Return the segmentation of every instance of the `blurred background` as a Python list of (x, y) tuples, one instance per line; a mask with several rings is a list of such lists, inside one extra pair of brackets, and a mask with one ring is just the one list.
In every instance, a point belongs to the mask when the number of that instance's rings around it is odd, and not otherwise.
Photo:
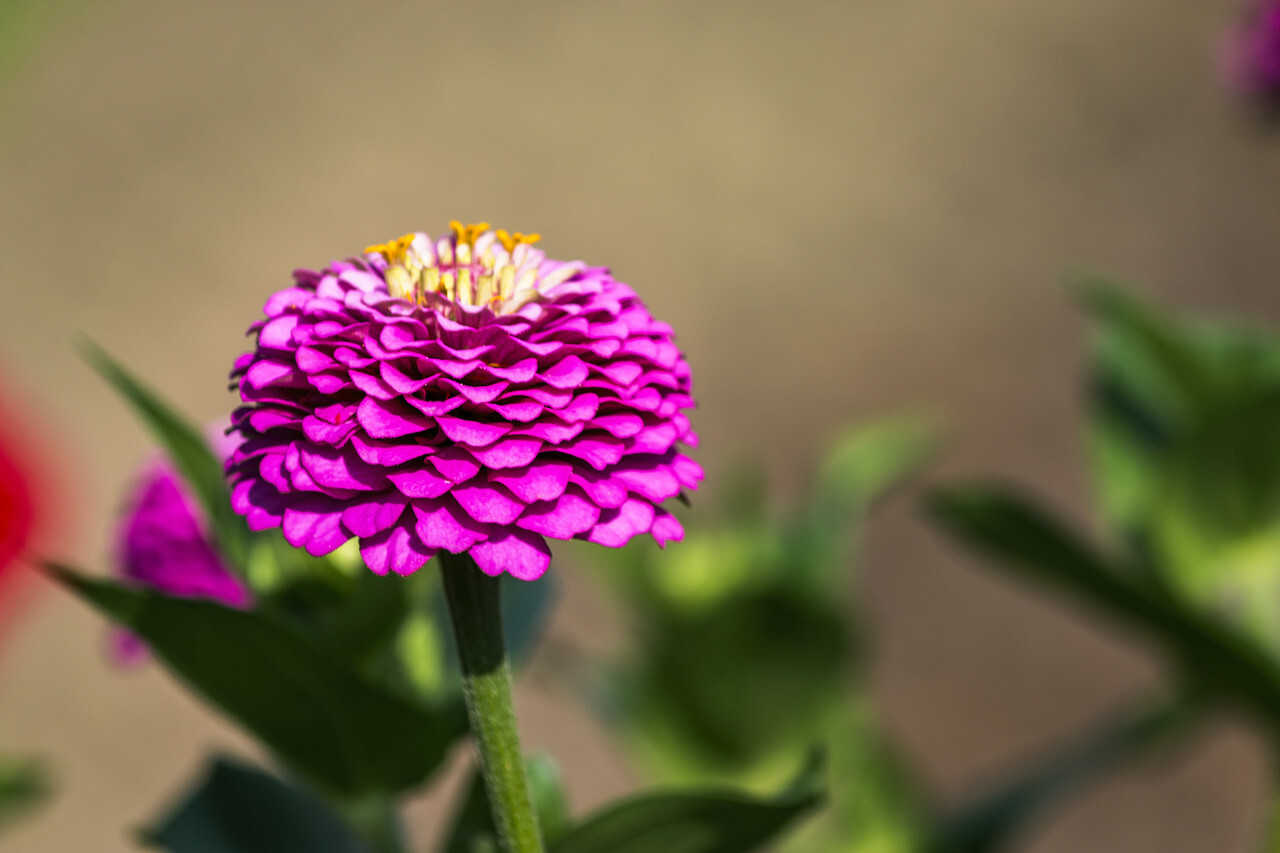
[[(549, 255), (608, 265), (674, 327), (694, 369), (708, 501), (738, 460), (762, 459), (785, 495), (799, 491), (822, 446), (847, 422), (901, 409), (930, 414), (948, 436), (933, 478), (980, 471), (1018, 478), (1087, 524), (1080, 418), (1086, 325), (1063, 283), (1071, 271), (1102, 270), (1187, 309), (1280, 322), (1280, 164), (1276, 144), (1221, 84), (1216, 55), (1218, 35), (1242, 10), (1233, 0), (1177, 5), (1151, 0), (1018, 3), (1013, 0), (515, 4), (162, 3), (0, 0), (0, 394), (61, 499), (41, 549), (98, 568), (111, 562), (111, 530), (128, 477), (150, 453), (146, 434), (75, 352), (75, 335), (87, 333), (197, 419), (214, 421), (234, 404), (224, 380), (265, 297), (297, 266), (316, 266), (407, 230), (441, 231), (451, 218), (541, 232)], [(909, 758), (944, 802), (1160, 682), (1156, 660), (1121, 636), (977, 566), (921, 523), (911, 500), (898, 497), (873, 519), (861, 583), (869, 608), (876, 703)], [(68, 596), (48, 589), (20, 613), (0, 658), (0, 736), (6, 748), (44, 754), (55, 768), (60, 793), (47, 810), (0, 839), (0, 851), (135, 850), (130, 834), (212, 745), (248, 745), (153, 667), (122, 676), (106, 663), (102, 621)], [(1019, 845), (1025, 851), (1245, 851), (1264, 820), (1265, 760), (1252, 732), (1225, 722), (1171, 753), (1129, 767), (1034, 824)], [(561, 758), (575, 809), (590, 808), (639, 783), (623, 752), (570, 694), (549, 658), (533, 661), (518, 695), (527, 742)], [(568, 565), (551, 638), (572, 646), (618, 645), (626, 634), (602, 593)], [(431, 838), (442, 806), (425, 799), (410, 814), (415, 834)]]

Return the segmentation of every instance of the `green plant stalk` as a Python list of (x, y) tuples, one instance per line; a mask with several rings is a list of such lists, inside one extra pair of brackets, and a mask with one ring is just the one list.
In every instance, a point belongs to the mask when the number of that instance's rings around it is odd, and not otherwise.
[(467, 555), (440, 554), (443, 586), (459, 651), (466, 704), (494, 822), (503, 850), (507, 853), (543, 853), (544, 849), (520, 746), (512, 696), (510, 669), (504, 648), (498, 579), (484, 574)]

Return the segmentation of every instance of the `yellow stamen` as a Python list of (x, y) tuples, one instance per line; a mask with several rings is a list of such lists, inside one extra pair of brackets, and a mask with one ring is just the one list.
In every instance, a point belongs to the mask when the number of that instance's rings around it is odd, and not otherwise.
[(384, 275), (388, 288), (389, 295), (395, 298), (414, 300), (415, 279), (405, 267), (399, 265), (395, 265), (388, 268)]
[(510, 298), (514, 289), (515, 269), (512, 265), (507, 265), (502, 268), (499, 274), (498, 296), (501, 300), (505, 301)]
[(483, 273), (477, 278), (475, 289), (475, 303), (478, 305), (484, 305), (496, 298), (494, 283), (494, 276), (490, 273)]
[(539, 241), (542, 237), (538, 234), (532, 234), (526, 235), (519, 232), (511, 234), (504, 230), (499, 229), (496, 233), (496, 237), (502, 244), (509, 254), (513, 252), (515, 247), (520, 244), (531, 244)]
[(365, 254), (377, 253), (382, 255), (389, 263), (394, 264), (402, 262), (407, 251), (415, 239), (415, 235), (410, 233), (387, 243), (367, 246), (364, 251)]
[(441, 291), (441, 272), (439, 268), (435, 267), (431, 267), (425, 270), (424, 281), (424, 292), (429, 293), (435, 293)]
[(471, 268), (468, 266), (461, 266), (457, 271), (457, 286), (458, 300), (472, 304), (477, 304), (473, 297)]

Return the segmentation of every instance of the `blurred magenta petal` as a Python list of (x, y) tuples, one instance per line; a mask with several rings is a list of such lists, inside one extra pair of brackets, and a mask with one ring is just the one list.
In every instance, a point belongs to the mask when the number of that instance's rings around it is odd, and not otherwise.
[(1229, 83), (1244, 95), (1268, 99), (1280, 96), (1280, 3), (1275, 0), (1259, 0), (1241, 23), (1228, 32), (1224, 43), (1223, 56), (1224, 71)]
[[(219, 557), (202, 510), (170, 463), (165, 460), (157, 460), (148, 465), (140, 475), (127, 502), (117, 533), (117, 572), (126, 582), (155, 589), (169, 595), (218, 601), (233, 607), (244, 608), (252, 604), (249, 592)], [(125, 632), (117, 632), (112, 641), (112, 655), (119, 664), (126, 665), (145, 658), (145, 645)], [(226, 459), (236, 442), (219, 431), (213, 437), (214, 450)]]

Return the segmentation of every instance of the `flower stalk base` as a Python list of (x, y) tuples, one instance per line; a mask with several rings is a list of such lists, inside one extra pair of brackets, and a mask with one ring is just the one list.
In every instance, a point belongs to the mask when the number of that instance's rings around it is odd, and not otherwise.
[(440, 554), (443, 586), (459, 651), (466, 703), (471, 727), (499, 841), (505, 853), (543, 853), (544, 848), (526, 774), (512, 698), (511, 677), (503, 641), (498, 578), (484, 574), (468, 555)]

